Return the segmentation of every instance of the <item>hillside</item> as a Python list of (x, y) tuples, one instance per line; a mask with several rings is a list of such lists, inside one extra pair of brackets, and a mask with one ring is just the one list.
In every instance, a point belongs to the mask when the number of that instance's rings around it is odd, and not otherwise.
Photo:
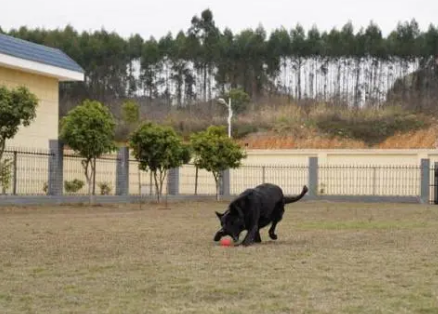
[[(299, 106), (295, 104), (277, 105), (274, 110), (272, 105), (262, 107), (258, 110), (250, 110), (237, 116), (233, 121), (233, 137), (242, 145), (252, 149), (332, 148), (433, 148), (438, 137), (437, 119), (433, 116), (417, 113), (395, 106), (378, 109), (355, 109), (338, 107), (325, 104), (317, 104), (306, 106)], [(224, 115), (219, 113), (209, 117), (201, 115), (199, 110), (196, 114), (179, 110), (168, 114), (160, 123), (170, 125), (188, 140), (190, 134), (204, 129), (210, 125), (227, 125)]]
[(369, 148), (392, 149), (402, 149), (419, 148), (430, 149), (435, 147), (438, 137), (438, 128), (435, 126), (426, 129), (399, 134), (389, 137), (382, 142), (374, 145), (367, 145), (364, 141), (349, 139), (338, 137), (330, 137), (318, 134), (313, 132), (304, 137), (296, 137), (292, 135), (281, 135), (272, 133), (256, 134), (252, 134), (238, 140), (241, 145), (248, 144), (246, 148), (253, 149), (336, 149)]

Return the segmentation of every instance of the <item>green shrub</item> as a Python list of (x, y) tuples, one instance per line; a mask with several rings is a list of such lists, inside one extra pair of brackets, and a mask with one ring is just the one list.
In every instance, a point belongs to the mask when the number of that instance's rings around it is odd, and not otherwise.
[(67, 193), (75, 193), (77, 192), (84, 187), (85, 183), (84, 181), (77, 179), (75, 179), (71, 181), (65, 181), (64, 183), (64, 187)]
[(103, 195), (109, 195), (112, 189), (109, 183), (103, 182), (102, 183), (98, 183), (98, 187), (100, 188), (100, 194)]
[[(223, 96), (224, 100), (228, 103), (228, 102), (231, 97), (231, 105), (233, 110), (233, 114), (236, 116), (247, 111), (249, 105), (251, 100), (249, 95), (242, 89), (240, 88), (235, 88), (237, 89), (232, 89), (227, 93)], [(221, 106), (221, 113), (225, 115), (228, 111), (228, 108), (225, 106)]]
[(273, 127), (273, 131), (276, 133), (282, 134), (291, 132), (292, 130), (292, 121), (286, 116), (280, 116), (275, 122), (274, 126)]
[(43, 190), (42, 188), (43, 192), (45, 192), (47, 195), (48, 191), (48, 184), (46, 181), (43, 185)]
[(12, 160), (8, 159), (3, 159), (5, 160), (0, 161), (0, 182), (1, 190), (2, 194), (6, 194), (6, 191), (10, 188), (12, 176)]
[(244, 138), (246, 136), (252, 133), (255, 133), (259, 131), (259, 127), (254, 124), (250, 123), (241, 123), (237, 124), (237, 123), (233, 125), (232, 134), (233, 138), (238, 139)]

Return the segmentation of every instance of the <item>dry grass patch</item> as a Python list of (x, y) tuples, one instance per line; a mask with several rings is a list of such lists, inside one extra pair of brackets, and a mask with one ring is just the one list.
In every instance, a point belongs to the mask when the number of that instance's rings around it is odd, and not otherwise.
[(213, 210), (223, 210), (226, 204), (206, 203), (171, 204), (171, 210), (158, 210), (156, 206), (150, 205), (140, 212), (137, 205), (88, 208), (68, 206), (54, 208), (36, 207), (0, 209), (0, 313), (248, 313), (438, 313), (438, 212), (435, 206), (376, 204), (348, 204), (302, 202), (288, 206), (286, 214), (278, 229), (279, 240), (275, 242), (268, 240), (266, 229), (262, 234), (263, 243), (249, 248), (222, 248), (211, 241), (219, 224)]

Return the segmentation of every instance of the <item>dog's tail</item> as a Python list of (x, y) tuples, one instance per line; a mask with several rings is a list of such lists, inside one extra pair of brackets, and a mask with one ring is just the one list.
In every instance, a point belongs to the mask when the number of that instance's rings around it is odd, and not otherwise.
[(299, 195), (291, 197), (285, 196), (284, 199), (284, 203), (287, 204), (291, 203), (296, 202), (305, 196), (305, 195), (308, 191), (308, 187), (305, 185), (304, 184), (302, 191)]

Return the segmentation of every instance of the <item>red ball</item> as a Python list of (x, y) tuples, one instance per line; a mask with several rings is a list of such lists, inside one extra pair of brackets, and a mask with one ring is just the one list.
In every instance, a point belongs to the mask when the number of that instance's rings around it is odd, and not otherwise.
[(231, 239), (227, 238), (222, 238), (220, 242), (221, 244), (221, 246), (231, 246), (232, 244), (232, 243)]

